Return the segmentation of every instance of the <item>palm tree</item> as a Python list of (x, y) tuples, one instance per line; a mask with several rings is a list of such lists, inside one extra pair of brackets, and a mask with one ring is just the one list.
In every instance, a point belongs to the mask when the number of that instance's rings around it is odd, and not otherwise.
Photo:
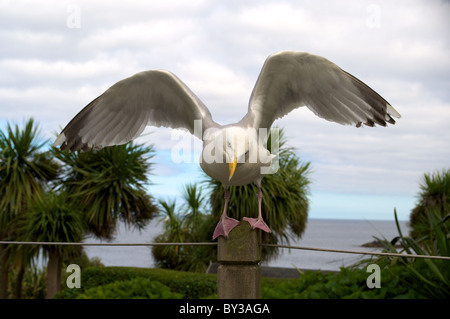
[[(176, 208), (176, 200), (168, 201), (160, 200), (161, 212), (164, 214), (162, 220), (164, 223), (164, 233), (158, 236), (153, 240), (156, 242), (205, 242), (211, 239), (213, 232), (213, 225), (214, 221), (211, 215), (204, 213), (204, 196), (201, 191), (201, 189), (194, 184), (189, 184), (184, 187), (182, 196), (183, 198), (183, 203), (180, 208)], [(215, 256), (214, 251), (211, 246), (152, 246), (152, 256), (160, 267), (173, 269), (190, 271), (205, 272), (209, 262)]]
[[(292, 147), (286, 146), (286, 139), (283, 129), (279, 129), (279, 168), (276, 173), (266, 175), (262, 181), (263, 207), (262, 207), (265, 220), (272, 230), (272, 234), (262, 233), (262, 242), (276, 244), (280, 242), (289, 242), (290, 237), (294, 236), (300, 238), (306, 227), (309, 204), (308, 196), (309, 190), (309, 183), (310, 163), (302, 163)], [(243, 186), (233, 186), (229, 187), (230, 200), (228, 208), (228, 216), (240, 220), (244, 217), (256, 217), (258, 210), (256, 195), (257, 191), (256, 185), (250, 184)], [(213, 216), (218, 220), (224, 207), (224, 189), (220, 182), (205, 175), (205, 182), (211, 190), (210, 201)], [(277, 250), (263, 248), (263, 258), (267, 259), (276, 256)], [(271, 144), (271, 134), (267, 143), (269, 151)]]
[[(50, 191), (45, 197), (39, 198), (35, 201), (27, 215), (26, 222), (23, 228), (27, 241), (52, 242), (81, 242), (83, 238), (84, 227), (79, 209), (74, 203), (68, 200), (68, 194), (64, 193), (58, 194)], [(48, 258), (47, 273), (47, 298), (50, 298), (61, 289), (61, 270), (63, 257), (76, 257), (80, 255), (81, 251), (81, 246), (57, 246), (46, 245), (42, 247)]]
[[(160, 210), (162, 214), (161, 222), (164, 222), (164, 233), (155, 237), (154, 242), (185, 242), (186, 233), (187, 233), (183, 227), (181, 217), (177, 215), (176, 208), (176, 200), (169, 201), (159, 200)], [(181, 255), (179, 253), (180, 246), (152, 246), (152, 255), (159, 267), (163, 268), (178, 269), (178, 265), (180, 260)]]
[(431, 173), (425, 173), (419, 187), (421, 190), (418, 195), (418, 202), (415, 208), (411, 211), (410, 218), (410, 236), (416, 239), (429, 235), (430, 231), (430, 224), (427, 216), (429, 211), (437, 211), (440, 213), (440, 217), (443, 218), (449, 214), (450, 214), (450, 169), (438, 171)]
[(182, 195), (184, 202), (183, 208), (185, 221), (184, 220), (184, 224), (189, 228), (191, 228), (199, 222), (201, 218), (203, 213), (202, 213), (204, 206), (205, 197), (202, 193), (202, 189), (195, 184), (191, 183), (184, 186), (183, 190)]
[(83, 207), (83, 213), (89, 232), (100, 238), (111, 239), (115, 231), (117, 221), (120, 219), (141, 230), (158, 210), (153, 203), (153, 198), (145, 192), (144, 186), (149, 183), (148, 176), (151, 166), (150, 159), (155, 155), (152, 147), (129, 143), (125, 145), (114, 146), (95, 151), (71, 153), (67, 151), (63, 152), (55, 148), (53, 149), (54, 155), (66, 164), (62, 180), (62, 184), (66, 191), (72, 195), (72, 199)]
[[(0, 238), (3, 240), (15, 240), (18, 235), (16, 230), (17, 222), (21, 215), (25, 213), (31, 199), (44, 197), (44, 190), (48, 187), (48, 183), (57, 176), (59, 166), (48, 154), (41, 151), (46, 142), (39, 137), (38, 128), (32, 118), (25, 122), (24, 128), (21, 130), (17, 124), (13, 127), (8, 123), (6, 132), (0, 132)], [(12, 258), (15, 254), (23, 253), (23, 250), (19, 252), (15, 247), (6, 247), (6, 245), (0, 245), (0, 298), (7, 298), (7, 291), (8, 271), (13, 260), (19, 260), (24, 261), (21, 265), (22, 268), (26, 264), (24, 258)]]

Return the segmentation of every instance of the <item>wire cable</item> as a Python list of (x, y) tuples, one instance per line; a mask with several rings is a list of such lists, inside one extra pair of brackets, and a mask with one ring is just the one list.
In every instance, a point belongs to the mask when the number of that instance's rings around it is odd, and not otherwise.
[(373, 255), (408, 258), (416, 258), (433, 259), (450, 260), (450, 257), (444, 256), (420, 255), (411, 254), (395, 253), (372, 252), (362, 251), (342, 250), (338, 249), (318, 248), (313, 247), (295, 246), (286, 245), (270, 244), (261, 244), (261, 246), (271, 247), (275, 247), (293, 249), (307, 250), (316, 251), (326, 252), (343, 253), (354, 254)]
[[(42, 245), (53, 246), (57, 245), (66, 246), (217, 246), (218, 242), (190, 242), (168, 243), (91, 243), (69, 242), (38, 242), (16, 241), (0, 241), (0, 244), (25, 245)], [(421, 255), (398, 253), (372, 252), (335, 249), (311, 247), (271, 244), (259, 244), (263, 247), (274, 247), (292, 249), (316, 251), (325, 252), (340, 253), (383, 256), (393, 257), (412, 258), (433, 259), (446, 260), (450, 260), (450, 257), (444, 256)]]

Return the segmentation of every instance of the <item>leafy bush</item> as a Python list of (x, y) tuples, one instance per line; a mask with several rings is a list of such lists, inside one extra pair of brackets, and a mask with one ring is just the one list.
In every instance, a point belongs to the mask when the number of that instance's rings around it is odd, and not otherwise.
[[(375, 263), (379, 265), (381, 270), (381, 287), (371, 289), (367, 287), (366, 281), (369, 275), (364, 268), (342, 268), (338, 274), (328, 273), (322, 273), (318, 271), (306, 272), (297, 279), (266, 282), (262, 289), (263, 298), (294, 298), (298, 299), (329, 298), (361, 298), (365, 299), (418, 298), (438, 298), (445, 299), (450, 297), (450, 261), (446, 260), (426, 259), (399, 257), (383, 257), (379, 258), (372, 258), (358, 265), (359, 267)], [(392, 241), (376, 238), (385, 245), (385, 252), (399, 253), (404, 252), (408, 254), (443, 256), (450, 256), (450, 217), (441, 218), (440, 212), (436, 209), (431, 209), (426, 212), (428, 233), (419, 239), (415, 239), (403, 235), (400, 228), (395, 209), (394, 213), (399, 235)], [(402, 249), (398, 252), (395, 244), (401, 244)]]
[[(450, 294), (450, 262), (446, 260), (420, 259), (407, 257), (384, 257), (382, 258), (372, 258), (365, 263), (369, 264), (377, 263), (381, 270), (381, 287), (370, 289), (367, 285), (367, 279), (370, 274), (364, 268), (343, 268), (337, 273), (323, 273), (319, 271), (310, 271), (302, 274), (296, 279), (286, 279), (262, 278), (262, 298), (285, 299), (340, 299), (345, 298), (360, 299), (423, 298), (448, 298)], [(216, 298), (217, 276), (164, 269), (152, 269), (117, 267), (91, 267), (82, 270), (82, 289), (64, 289), (57, 298)], [(419, 241), (402, 235), (397, 219), (396, 210), (394, 212), (400, 236), (391, 241), (377, 239), (385, 245), (385, 251), (398, 253), (395, 245), (398, 241), (402, 247), (401, 251), (409, 254), (450, 256), (449, 229), (450, 216), (442, 219), (437, 212), (427, 214), (430, 225), (430, 233)]]
[(401, 284), (400, 279), (402, 275), (402, 270), (399, 266), (391, 268), (382, 270), (381, 276), (382, 282), (381, 288), (368, 288), (366, 282), (367, 279), (370, 274), (364, 269), (352, 268), (341, 268), (340, 272), (336, 273), (323, 273), (319, 271), (309, 271), (304, 273), (297, 279), (282, 280), (275, 283), (266, 282), (262, 288), (262, 298), (281, 299), (366, 299), (417, 298), (419, 295), (407, 287)]
[[(206, 213), (205, 202), (205, 197), (202, 193), (202, 189), (195, 184), (186, 184), (182, 194), (183, 200), (183, 204), (177, 206), (176, 201), (159, 201), (160, 210), (163, 216), (162, 220), (164, 227), (164, 232), (153, 240), (158, 243), (175, 242), (207, 242), (211, 240), (217, 219), (210, 214)], [(215, 259), (217, 254), (215, 246), (182, 246), (170, 245), (168, 246), (152, 246), (152, 255), (158, 267), (169, 269), (205, 273), (210, 261)]]
[[(203, 274), (161, 269), (151, 269), (116, 267), (94, 267), (82, 270), (81, 289), (64, 289), (56, 298), (192, 298), (216, 298), (216, 276)], [(319, 271), (309, 271), (301, 274), (299, 278), (293, 279), (262, 278), (262, 297), (274, 299), (335, 299), (348, 298), (359, 299), (418, 298), (423, 297), (406, 284), (411, 278), (402, 265), (392, 265), (381, 270), (381, 288), (368, 288), (366, 282), (367, 278), (370, 274), (364, 269), (342, 268), (339, 273), (323, 273)]]
[[(46, 268), (41, 269), (35, 266), (36, 265), (32, 265), (26, 269), (23, 275), (22, 284), (21, 294), (20, 298), (25, 299), (41, 299), (45, 298), (46, 292)], [(11, 269), (8, 274), (9, 278), (8, 283), (9, 283), (8, 292), (10, 298), (18, 298), (15, 294), (17, 291), (17, 281), (18, 269)]]
[[(403, 271), (408, 274), (402, 284), (413, 288), (424, 297), (429, 298), (450, 298), (450, 261), (448, 260), (395, 257), (389, 257), (387, 258), (381, 258), (376, 262), (383, 263), (388, 266), (395, 265), (401, 266)], [(399, 235), (391, 241), (385, 239), (378, 239), (384, 246), (386, 252), (399, 253), (394, 245), (398, 242), (402, 247), (400, 251), (408, 254), (417, 255), (425, 255), (450, 257), (450, 219), (449, 215), (442, 219), (440, 209), (434, 208), (428, 208), (426, 211), (427, 223), (426, 227), (429, 231), (420, 238), (413, 238), (409, 236), (404, 236), (399, 225), (396, 211), (394, 208), (394, 214)]]
[(179, 293), (174, 293), (166, 286), (158, 281), (153, 281), (149, 279), (140, 277), (133, 278), (132, 280), (118, 281), (108, 284), (88, 289), (77, 297), (79, 299), (180, 299), (184, 296)]
[(157, 281), (166, 286), (173, 292), (181, 294), (183, 298), (208, 298), (216, 294), (216, 277), (213, 275), (209, 275), (162, 269), (153, 269), (122, 267), (94, 267), (90, 268), (82, 269), (81, 274), (81, 289), (74, 289), (64, 288), (55, 298), (78, 298), (78, 296), (91, 288), (108, 285), (117, 282), (126, 281), (130, 281), (137, 278), (140, 280), (146, 279), (154, 282)]

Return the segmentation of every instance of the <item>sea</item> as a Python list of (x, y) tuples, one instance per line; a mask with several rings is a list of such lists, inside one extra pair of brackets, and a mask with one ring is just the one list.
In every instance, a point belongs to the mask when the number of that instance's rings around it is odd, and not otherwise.
[[(374, 236), (390, 240), (399, 235), (394, 220), (355, 220), (309, 219), (307, 224), (306, 231), (300, 239), (291, 239), (289, 245), (296, 246), (370, 252), (380, 251), (382, 249), (363, 247), (363, 244), (374, 241)], [(336, 271), (343, 267), (350, 266), (363, 259), (368, 259), (366, 255), (280, 248), (280, 252), (275, 259), (262, 263), (262, 266), (332, 271)], [(150, 268), (155, 267), (155, 262), (152, 256), (150, 246), (85, 246), (85, 251), (90, 258), (97, 257), (106, 266), (124, 266)], [(143, 230), (139, 231), (131, 229), (124, 224), (119, 224), (115, 238), (108, 242), (115, 243), (151, 243), (155, 237), (163, 232), (163, 224), (157, 221), (151, 221)], [(407, 221), (400, 221), (401, 230), (404, 234), (409, 232)], [(94, 243), (105, 242), (88, 236), (85, 240), (86, 243)]]

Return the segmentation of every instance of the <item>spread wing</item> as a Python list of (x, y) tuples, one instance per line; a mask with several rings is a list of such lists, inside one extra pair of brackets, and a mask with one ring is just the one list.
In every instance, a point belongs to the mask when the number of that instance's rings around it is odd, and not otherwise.
[[(126, 143), (139, 136), (147, 125), (186, 129), (193, 134), (202, 134), (205, 129), (217, 125), (213, 120), (208, 109), (192, 91), (180, 80), (170, 72), (158, 70), (151, 70), (138, 73), (115, 84), (90, 103), (72, 119), (57, 138), (53, 146), (61, 145), (62, 150), (69, 149), (73, 151), (81, 149), (85, 150)], [(194, 120), (202, 120), (202, 132), (194, 132)]]
[(272, 55), (268, 57), (262, 69), (252, 93), (249, 104), (248, 114), (241, 120), (241, 124), (256, 128), (269, 128), (275, 120), (284, 116), (293, 110), (301, 106), (306, 106), (318, 116), (327, 120), (343, 124), (355, 125), (359, 127), (362, 123), (369, 126), (380, 125), (384, 126), (388, 123), (395, 124), (393, 117), (400, 118), (400, 114), (383, 98), (365, 84), (330, 61), (322, 57), (302, 52), (284, 51)]

